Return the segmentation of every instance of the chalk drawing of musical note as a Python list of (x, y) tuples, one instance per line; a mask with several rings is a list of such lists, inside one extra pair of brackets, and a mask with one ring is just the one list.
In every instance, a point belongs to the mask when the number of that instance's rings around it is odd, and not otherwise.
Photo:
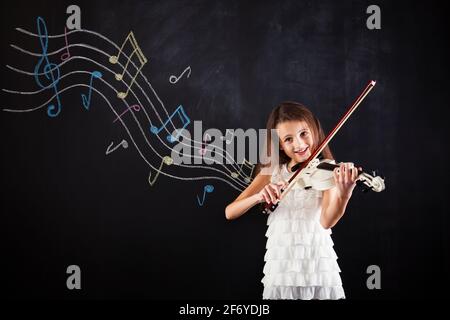
[(214, 186), (212, 185), (205, 185), (204, 188), (203, 194), (203, 198), (201, 202), (200, 199), (197, 194), (197, 199), (200, 206), (203, 206), (205, 199), (206, 193), (212, 193), (214, 190)]
[(66, 48), (66, 52), (61, 55), (61, 60), (64, 61), (71, 57), (68, 45), (67, 33), (67, 29), (65, 26), (64, 30), (65, 38), (66, 47), (64, 48)]
[(151, 187), (152, 186), (154, 185), (156, 180), (160, 173), (163, 165), (165, 164), (169, 166), (173, 164), (173, 160), (171, 157), (167, 156), (164, 156), (162, 160), (159, 168), (154, 178), (152, 180), (151, 177), (151, 171), (149, 174), (148, 181)]
[(182, 76), (188, 71), (187, 77), (188, 79), (191, 73), (191, 68), (189, 65), (181, 74), (179, 77), (177, 77), (173, 75), (172, 74), (169, 78), (169, 82), (173, 84), (177, 83)]
[(206, 134), (204, 139), (203, 140), (203, 141), (201, 149), (198, 150), (199, 155), (203, 156), (205, 155), (207, 151), (206, 150), (206, 144), (210, 142), (211, 142), (211, 138), (209, 134)]
[(135, 81), (136, 78), (143, 66), (147, 63), (147, 59), (144, 55), (138, 44), (132, 31), (130, 32), (124, 41), (117, 55), (109, 58), (109, 63), (115, 64), (119, 61), (120, 55), (121, 55), (126, 44), (129, 42), (133, 49), (132, 53), (129, 56), (122, 73), (117, 73), (115, 76), (116, 80), (121, 81), (123, 80), (123, 77), (128, 67), (133, 56), (136, 55), (140, 63), (140, 65), (138, 69), (132, 78), (132, 80), (128, 86), (127, 92), (118, 92), (117, 97), (123, 100), (127, 96), (131, 87)]
[[(47, 55), (48, 45), (48, 36), (46, 24), (42, 17), (37, 17), (37, 26), (39, 38), (42, 50), (42, 55), (39, 60), (35, 67), (34, 72), (34, 77), (37, 84), (42, 88), (48, 88), (53, 87), (56, 95), (57, 103), (57, 107), (53, 104), (48, 105), (47, 110), (48, 116), (52, 117), (56, 117), (60, 112), (62, 107), (61, 104), (58, 90), (57, 85), (60, 79), (60, 70), (58, 65), (50, 62)], [(43, 74), (49, 80), (51, 80), (50, 84), (44, 85), (40, 80), (38, 75)], [(42, 66), (42, 71), (44, 72), (40, 72)], [(43, 67), (43, 62), (45, 64)]]
[(115, 122), (123, 116), (121, 115), (123, 115), (132, 109), (137, 112), (139, 112), (141, 108), (139, 104), (135, 104), (129, 107), (116, 118), (113, 122), (113, 123)]
[(182, 105), (181, 104), (163, 124), (160, 128), (157, 127), (152, 125), (150, 129), (153, 134), (159, 134), (159, 133), (162, 129), (166, 127), (166, 126), (176, 114), (180, 117), (182, 124), (183, 122), (183, 127), (182, 129), (178, 129), (175, 137), (174, 138), (171, 134), (167, 136), (167, 140), (171, 143), (172, 143), (178, 140), (178, 139), (181, 134), (181, 130), (186, 128), (188, 124), (189, 125), (190, 121), (189, 117), (186, 114), (184, 110)]
[(89, 110), (91, 99), (92, 93), (92, 89), (93, 79), (96, 78), (98, 79), (102, 77), (102, 73), (98, 71), (93, 71), (91, 74), (89, 88), (88, 95), (81, 94), (83, 106), (84, 106), (86, 110)]
[(118, 148), (121, 146), (125, 149), (128, 148), (128, 144), (126, 140), (122, 140), (121, 143), (116, 146), (112, 149), (111, 148), (112, 144), (113, 146), (113, 142), (111, 142), (111, 143), (108, 147), (105, 154), (107, 155), (113, 152)]
[(234, 131), (233, 131), (229, 129), (228, 130), (227, 128), (225, 137), (220, 137), (220, 138), (222, 141), (225, 140), (226, 144), (230, 144), (232, 141), (234, 135)]
[[(243, 172), (244, 179), (248, 184), (251, 180), (251, 176), (252, 176), (255, 165), (244, 159), (244, 161), (241, 165), (240, 168), (240, 172)], [(239, 175), (240, 174), (236, 172), (232, 172), (231, 175), (234, 179), (237, 179)], [(244, 168), (245, 166), (245, 169), (250, 170), (250, 173), (246, 174)]]
[[(250, 182), (253, 172), (255, 165), (251, 163), (245, 159), (244, 158), (244, 162), (241, 165), (240, 169), (244, 172), (245, 177), (244, 180), (248, 183)], [(251, 171), (247, 174), (244, 171), (244, 167), (249, 170)]]

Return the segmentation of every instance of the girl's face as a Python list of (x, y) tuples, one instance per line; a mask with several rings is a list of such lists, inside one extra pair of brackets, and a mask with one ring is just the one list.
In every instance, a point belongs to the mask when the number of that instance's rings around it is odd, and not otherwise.
[(313, 145), (313, 137), (309, 127), (305, 121), (287, 121), (278, 124), (276, 128), (280, 139), (280, 148), (285, 152), (287, 156), (291, 158), (293, 162), (297, 163), (302, 162), (308, 159), (312, 152)]

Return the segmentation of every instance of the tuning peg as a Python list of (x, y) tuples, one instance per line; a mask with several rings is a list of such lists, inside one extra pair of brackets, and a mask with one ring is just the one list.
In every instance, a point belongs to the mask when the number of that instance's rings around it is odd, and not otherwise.
[(373, 177), (377, 177), (378, 176), (382, 179), (384, 180), (385, 178), (385, 176), (379, 172), (377, 171), (379, 170), (373, 170), (372, 173)]

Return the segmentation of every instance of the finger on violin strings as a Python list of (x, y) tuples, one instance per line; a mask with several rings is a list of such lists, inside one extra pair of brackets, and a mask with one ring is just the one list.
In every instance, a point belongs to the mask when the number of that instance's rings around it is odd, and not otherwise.
[(337, 167), (333, 170), (339, 175), (342, 171), (342, 164), (339, 164), (338, 167)]
[(338, 173), (341, 175), (343, 175), (345, 172), (345, 166), (346, 166), (344, 162), (341, 162), (338, 169)]
[(354, 183), (357, 179), (359, 174), (358, 173), (358, 169), (354, 167), (353, 169), (352, 167), (352, 180)]
[(346, 168), (347, 178), (349, 182), (353, 179), (352, 178), (354, 170), (353, 170), (354, 168), (353, 163), (350, 162), (346, 164)]
[(335, 168), (333, 171), (334, 179), (336, 183), (340, 183), (342, 179), (342, 175), (340, 171), (340, 168)]
[(348, 183), (350, 177), (349, 176), (349, 165), (348, 163), (344, 163), (343, 174), (343, 175), (342, 179), (344, 183)]

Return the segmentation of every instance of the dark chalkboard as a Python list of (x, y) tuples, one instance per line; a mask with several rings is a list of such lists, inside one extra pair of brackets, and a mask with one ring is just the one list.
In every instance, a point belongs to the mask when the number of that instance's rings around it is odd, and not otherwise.
[[(332, 230), (347, 297), (364, 299), (424, 297), (441, 289), (448, 278), (448, 194), (446, 139), (449, 130), (443, 113), (448, 103), (448, 53), (444, 10), (433, 2), (418, 4), (381, 1), (381, 29), (369, 30), (366, 25), (368, 1), (78, 1), (81, 12), (81, 30), (66, 29), (68, 2), (35, 1), (31, 4), (22, 0), (2, 3), (1, 54), (3, 66), (1, 81), (2, 179), (2, 275), (9, 298), (20, 298), (261, 299), (266, 218), (256, 206), (236, 221), (227, 221), (223, 210), (248, 184), (244, 177), (232, 178), (239, 164), (178, 166), (165, 164), (162, 157), (170, 155), (169, 133), (162, 126), (172, 113), (179, 110), (172, 119), (181, 128), (183, 120), (181, 109), (191, 122), (185, 128), (193, 135), (194, 121), (201, 121), (204, 130), (215, 127), (225, 135), (227, 129), (263, 129), (270, 111), (283, 100), (301, 101), (315, 113), (327, 134), (369, 81), (374, 78), (378, 84), (330, 144), (337, 161), (351, 161), (384, 173), (387, 187), (383, 193), (355, 193), (342, 220)], [(67, 290), (67, 266), (78, 265), (82, 272), (82, 290)], [(366, 268), (371, 265), (381, 266), (382, 290), (368, 290)], [(48, 35), (47, 61), (38, 36), (38, 25), (44, 21)], [(143, 56), (136, 52), (127, 70), (125, 58), (135, 49), (127, 39), (131, 30)], [(60, 74), (55, 86), (46, 87), (50, 78), (57, 76), (57, 67)], [(126, 84), (132, 84), (124, 100), (116, 95), (127, 90)], [(118, 63), (111, 63), (110, 56), (118, 56)], [(44, 73), (46, 64), (53, 72)], [(123, 73), (123, 82), (115, 79)]]

